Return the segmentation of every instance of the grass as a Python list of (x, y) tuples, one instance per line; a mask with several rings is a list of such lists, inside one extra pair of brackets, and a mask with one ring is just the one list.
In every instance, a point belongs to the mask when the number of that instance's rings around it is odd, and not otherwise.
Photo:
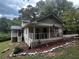
[(9, 43), (11, 42), (9, 41), (5, 41), (7, 42), (0, 42), (0, 52), (4, 50), (5, 49), (10, 47)]
[(0, 42), (0, 59), (2, 58), (4, 54), (1, 54), (1, 52), (5, 49), (10, 47), (9, 43), (11, 42), (9, 41), (5, 41), (7, 42)]
[[(59, 55), (53, 56), (50, 57), (46, 55), (42, 55), (30, 56), (19, 56), (11, 58), (12, 59), (79, 59), (79, 43), (74, 46), (69, 47), (65, 48), (57, 49), (56, 52), (62, 53), (60, 52), (64, 51), (64, 53)], [(11, 42), (8, 41), (0, 43), (0, 51), (3, 51), (5, 49), (11, 47), (9, 48), (13, 48), (8, 44)], [(8, 59), (4, 56), (10, 52), (8, 52), (3, 54), (0, 53), (1, 56), (0, 57), (2, 59)], [(2, 56), (3, 56), (3, 57), (2, 58)]]
[[(0, 55), (0, 59), (9, 59), (7, 57), (11, 52), (14, 47), (18, 45), (17, 43), (11, 44), (11, 42), (10, 41), (6, 41), (4, 42), (0, 42)], [(8, 48), (9, 48), (10, 50), (4, 53), (1, 53), (3, 51)]]

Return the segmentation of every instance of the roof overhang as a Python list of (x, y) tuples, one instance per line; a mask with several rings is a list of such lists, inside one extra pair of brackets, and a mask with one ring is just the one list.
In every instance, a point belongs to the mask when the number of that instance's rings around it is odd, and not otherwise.
[(56, 24), (52, 24), (42, 23), (36, 23), (32, 22), (34, 23), (29, 23), (22, 28), (33, 26), (31, 27), (36, 26), (48, 27), (53, 27), (51, 26), (59, 27), (63, 27), (61, 26)]
[(22, 30), (22, 27), (20, 26), (11, 26), (11, 30)]

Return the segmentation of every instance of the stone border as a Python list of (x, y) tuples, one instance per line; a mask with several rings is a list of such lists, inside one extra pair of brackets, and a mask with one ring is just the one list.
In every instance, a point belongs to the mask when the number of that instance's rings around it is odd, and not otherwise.
[(43, 54), (54, 51), (55, 49), (62, 48), (66, 46), (70, 46), (71, 43), (76, 41), (71, 41), (73, 42), (69, 42), (64, 44), (50, 49), (42, 52), (36, 52), (32, 53), (30, 52), (28, 53), (24, 52), (17, 54), (13, 54), (13, 52), (9, 55), (10, 57), (21, 56), (30, 55), (28, 56), (34, 55)]

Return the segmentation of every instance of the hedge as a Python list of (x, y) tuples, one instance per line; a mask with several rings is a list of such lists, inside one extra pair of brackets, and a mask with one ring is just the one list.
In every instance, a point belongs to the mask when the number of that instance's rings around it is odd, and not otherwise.
[(13, 54), (17, 54), (23, 51), (23, 49), (19, 47), (15, 47), (13, 53)]
[(6, 35), (3, 34), (1, 35), (0, 36), (0, 42), (2, 42), (10, 40), (10, 35), (8, 34), (4, 34)]
[(2, 42), (10, 40), (10, 37), (0, 37), (0, 42)]

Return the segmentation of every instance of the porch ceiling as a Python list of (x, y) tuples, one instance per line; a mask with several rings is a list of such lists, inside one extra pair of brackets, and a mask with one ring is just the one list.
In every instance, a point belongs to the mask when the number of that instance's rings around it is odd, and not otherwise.
[(11, 30), (14, 30), (12, 29), (17, 30), (22, 30), (22, 27), (20, 26), (11, 26)]

